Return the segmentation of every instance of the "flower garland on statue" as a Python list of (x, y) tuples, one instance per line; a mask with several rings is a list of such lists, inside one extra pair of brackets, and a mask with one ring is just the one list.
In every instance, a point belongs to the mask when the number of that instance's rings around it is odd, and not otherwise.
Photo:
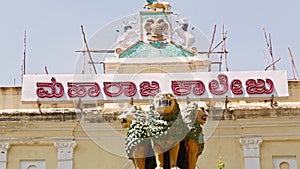
[(201, 125), (200, 124), (197, 120), (198, 106), (194, 103), (190, 103), (192, 104), (189, 104), (186, 110), (182, 112), (183, 119), (186, 125), (188, 132), (185, 138), (187, 140), (193, 140), (197, 142), (199, 147), (201, 148), (201, 151), (198, 152), (198, 156), (201, 155), (202, 152), (204, 148), (204, 138)]
[(176, 103), (175, 110), (173, 110), (173, 113), (169, 115), (164, 115), (164, 116), (157, 112), (155, 112), (155, 109), (153, 105), (150, 107), (149, 118), (149, 124), (151, 125), (150, 129), (152, 136), (155, 136), (163, 134), (164, 132), (170, 128), (178, 117), (178, 116), (180, 113), (180, 111), (178, 103)]
[(135, 115), (131, 125), (127, 133), (127, 135), (125, 139), (125, 149), (127, 154), (129, 158), (132, 158), (132, 149), (139, 144), (143, 144), (145, 145), (150, 144), (149, 140), (145, 139), (151, 136), (151, 134), (149, 130), (149, 126), (146, 120), (147, 119), (146, 114), (146, 113), (142, 111), (138, 111), (134, 113), (136, 114)]
[[(180, 111), (178, 102), (172, 114), (165, 116), (160, 115), (155, 109), (152, 104), (149, 112), (139, 111), (135, 112), (135, 115), (131, 125), (127, 133), (125, 140), (125, 149), (127, 154), (129, 158), (132, 158), (132, 149), (138, 145), (142, 145), (146, 146), (151, 144), (151, 139), (162, 146), (165, 146), (166, 149), (168, 149), (180, 140), (182, 140), (185, 135), (180, 131), (185, 128), (182, 126), (184, 125), (183, 121), (180, 115)], [(152, 138), (148, 140), (147, 138)]]
[(164, 116), (157, 112), (155, 112), (155, 110), (153, 106), (150, 107), (149, 119), (149, 123), (150, 127), (149, 127), (151, 135), (152, 135), (152, 140), (166, 150), (170, 149), (170, 148), (184, 138), (184, 133), (182, 133), (183, 125), (184, 124), (180, 115), (180, 111), (178, 103), (176, 102), (177, 105), (175, 107), (172, 114)]

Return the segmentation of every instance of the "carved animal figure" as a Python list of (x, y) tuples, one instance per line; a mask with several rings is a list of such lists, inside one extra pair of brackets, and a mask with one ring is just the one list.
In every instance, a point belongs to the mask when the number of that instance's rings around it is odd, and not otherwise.
[[(128, 47), (138, 40), (139, 32), (138, 30), (132, 28), (136, 27), (135, 26), (137, 22), (136, 16), (134, 16), (133, 19), (129, 20), (124, 20), (123, 22), (124, 32), (117, 38), (116, 43), (116, 49), (119, 48), (123, 50), (124, 49)], [(119, 29), (118, 32), (120, 32)]]
[[(126, 151), (129, 158), (133, 160), (136, 169), (143, 169), (147, 168), (146, 163), (149, 164), (149, 160), (153, 168), (156, 162), (156, 169), (161, 169), (166, 166), (164, 162), (168, 161), (172, 169), (178, 168), (178, 166), (187, 167), (190, 169), (195, 169), (198, 157), (202, 153), (204, 146), (203, 133), (200, 125), (204, 125), (208, 116), (208, 114), (204, 108), (198, 108), (197, 103), (190, 103), (187, 108), (181, 111), (175, 97), (171, 94), (157, 94), (154, 99), (149, 111), (138, 110), (135, 106), (133, 106), (122, 113), (118, 118), (121, 123), (123, 128), (129, 128), (125, 141)], [(169, 159), (164, 159), (166, 154), (169, 153)], [(181, 149), (179, 143), (183, 143)], [(179, 147), (181, 153), (179, 156)], [(151, 156), (155, 155), (155, 159)]]
[(188, 169), (195, 169), (198, 157), (201, 155), (204, 148), (204, 138), (202, 129), (201, 125), (205, 124), (208, 117), (208, 115), (207, 111), (203, 108), (198, 109), (198, 105), (195, 103), (190, 103), (185, 111), (182, 111), (181, 113), (183, 120), (187, 126), (189, 131), (185, 139), (185, 145), (187, 157)]
[(126, 110), (116, 118), (121, 122), (122, 128), (129, 128), (132, 123), (133, 117), (134, 119), (135, 114), (137, 111), (137, 110), (136, 106), (132, 106), (132, 107)]
[(120, 115), (119, 114), (118, 119), (121, 123), (123, 128), (129, 128), (125, 140), (125, 144), (126, 152), (129, 158), (132, 159), (136, 169), (145, 169), (146, 165), (146, 153), (150, 144), (150, 140), (148, 139), (147, 139), (150, 135), (147, 128), (148, 126), (146, 120), (147, 118), (145, 112), (137, 109), (134, 105), (130, 109), (124, 112)]
[(194, 35), (193, 35), (189, 32), (187, 31), (188, 23), (188, 19), (186, 18), (182, 18), (179, 20), (176, 21), (179, 23), (179, 26), (173, 29), (175, 30), (173, 30), (176, 34), (177, 32), (178, 37), (182, 39), (183, 42), (186, 47), (190, 47), (195, 43), (195, 39)]
[(136, 30), (128, 29), (127, 31), (122, 34), (122, 35), (117, 38), (116, 43), (116, 48), (126, 49), (128, 47), (134, 43), (138, 38), (138, 30)]
[(157, 11), (157, 9), (161, 9), (163, 12), (168, 11), (171, 9), (171, 6), (169, 2), (156, 2), (152, 3), (149, 3), (144, 5), (144, 8), (148, 7), (149, 8), (153, 10), (153, 11)]
[(155, 155), (156, 161), (156, 165), (157, 165), (156, 169), (163, 169), (164, 165), (164, 152), (169, 151), (169, 158), (170, 168), (177, 169), (177, 161), (180, 144), (179, 144), (185, 135), (182, 135), (181, 131), (183, 122), (180, 115), (180, 111), (179, 106), (176, 99), (171, 93), (163, 94), (159, 93), (154, 97), (152, 106), (150, 110), (149, 117), (149, 128), (152, 134), (151, 140), (152, 142), (152, 147)]

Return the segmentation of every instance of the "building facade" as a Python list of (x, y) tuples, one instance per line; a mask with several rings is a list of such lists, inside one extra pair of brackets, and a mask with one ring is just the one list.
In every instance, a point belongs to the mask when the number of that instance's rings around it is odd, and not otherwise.
[[(212, 51), (201, 53), (201, 47), (206, 48), (198, 44), (197, 38), (187, 31), (188, 25), (187, 18), (174, 17), (172, 11), (141, 11), (136, 18), (140, 18), (132, 25), (124, 24), (124, 32), (118, 39), (112, 54), (115, 57), (106, 57), (103, 61), (102, 74), (91, 79), (84, 76), (77, 77), (61, 75), (25, 75), (22, 87), (0, 87), (0, 169), (117, 169), (130, 169), (134, 167), (132, 161), (127, 158), (124, 145), (127, 129), (123, 129), (117, 117), (126, 107), (132, 98), (134, 106), (149, 107), (151, 91), (172, 92), (176, 93), (181, 106), (190, 101), (203, 101), (210, 113), (207, 123), (203, 128), (204, 132), (205, 148), (198, 160), (197, 168), (202, 169), (213, 169), (218, 167), (218, 160), (222, 161), (227, 169), (300, 169), (300, 107), (300, 81), (288, 81), (281, 76), (277, 79), (278, 72), (263, 72), (233, 73), (211, 72), (213, 62), (209, 56)], [(241, 75), (254, 79), (259, 78), (255, 74), (269, 75), (263, 82), (263, 89), (265, 93), (255, 93), (250, 89), (242, 89), (239, 83), (246, 78)], [(191, 82), (205, 91), (201, 93), (187, 94), (183, 96), (183, 87), (176, 83), (172, 84), (172, 89), (165, 87), (165, 83), (173, 81), (172, 79)], [(221, 78), (226, 78), (226, 85), (221, 83), (221, 87), (214, 87), (213, 79), (218, 77), (220, 82), (224, 82)], [(140, 88), (147, 84), (151, 90), (145, 93)], [(200, 75), (204, 75), (203, 82), (196, 80)], [(161, 90), (156, 89), (157, 84), (161, 85)], [(231, 85), (227, 83), (230, 78)]]
[[(0, 166), (4, 169), (31, 169), (35, 168), (42, 169), (50, 168), (65, 169), (77, 169), (88, 168), (92, 169), (105, 168), (132, 168), (132, 163), (124, 154), (124, 137), (126, 133), (126, 129), (122, 129), (118, 121), (105, 122), (106, 127), (100, 126), (100, 122), (94, 121), (83, 122), (81, 114), (75, 111), (73, 104), (50, 104), (40, 105), (40, 111), (37, 104), (22, 104), (21, 99), (21, 87), (9, 87), (1, 89), (1, 161)], [(282, 169), (287, 166), (291, 169), (295, 169), (299, 168), (300, 162), (300, 155), (298, 150), (300, 147), (300, 125), (299, 123), (300, 99), (297, 93), (300, 93), (300, 81), (289, 81), (289, 97), (281, 100), (276, 100), (278, 105), (272, 108), (270, 101), (254, 102), (247, 102), (240, 101), (228, 102), (233, 112), (225, 111), (225, 115), (224, 120), (220, 120), (221, 116), (224, 111), (224, 105), (219, 107), (217, 106), (210, 110), (210, 118), (204, 128), (205, 140), (205, 148), (203, 153), (198, 160), (198, 168), (217, 168), (217, 162), (220, 157), (225, 164), (225, 168), (256, 169)], [(110, 133), (112, 132), (111, 127), (120, 134), (113, 136)], [(92, 119), (100, 114), (94, 113)], [(9, 101), (10, 104), (5, 103)]]

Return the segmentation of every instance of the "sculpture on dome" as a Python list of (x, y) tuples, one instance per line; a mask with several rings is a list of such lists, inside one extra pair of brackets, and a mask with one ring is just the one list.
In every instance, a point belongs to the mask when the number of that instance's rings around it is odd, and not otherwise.
[[(123, 26), (124, 30), (121, 34), (116, 40), (116, 49), (124, 50), (125, 49), (137, 41), (139, 34), (139, 32), (137, 28), (136, 30), (137, 21), (136, 16), (133, 16), (133, 19), (129, 20), (130, 19), (123, 21)], [(120, 32), (120, 30), (117, 31)]]
[(192, 46), (195, 42), (195, 38), (193, 34), (189, 32), (188, 31), (188, 18), (179, 18), (179, 14), (174, 14), (178, 16), (177, 17), (176, 22), (180, 25), (176, 27), (173, 30), (178, 36), (180, 39), (178, 40), (182, 41), (182, 42), (187, 48)]
[(160, 18), (156, 19), (152, 18), (148, 18), (150, 19), (147, 19), (145, 25), (144, 23), (144, 28), (146, 32), (146, 33), (149, 37), (148, 40), (151, 41), (158, 42), (166, 40), (165, 34), (166, 35), (167, 35), (169, 27), (167, 23), (164, 19)]
[[(124, 111), (118, 118), (121, 122), (123, 128), (129, 128), (125, 140), (125, 146), (126, 152), (129, 158), (132, 159), (136, 169), (146, 169), (146, 160), (152, 160), (152, 169), (163, 169), (165, 166), (165, 162), (168, 161), (170, 168), (175, 169), (184, 168), (195, 169), (198, 156), (202, 153), (204, 146), (203, 132), (202, 131), (201, 125), (204, 125), (208, 115), (204, 109), (198, 109), (198, 105), (195, 103), (188, 104), (187, 108), (181, 111), (180, 111), (178, 102), (172, 94), (166, 93), (168, 94), (157, 94), (154, 98), (149, 111), (143, 111), (133, 106), (128, 110)], [(164, 159), (165, 153), (169, 153), (169, 159)], [(182, 142), (184, 143), (182, 148), (180, 146)]]
[(148, 7), (149, 8), (153, 11), (157, 11), (157, 9), (161, 9), (164, 12), (169, 11), (171, 8), (171, 6), (169, 2), (160, 2), (156, 0), (147, 0), (147, 4), (144, 5), (144, 8)]

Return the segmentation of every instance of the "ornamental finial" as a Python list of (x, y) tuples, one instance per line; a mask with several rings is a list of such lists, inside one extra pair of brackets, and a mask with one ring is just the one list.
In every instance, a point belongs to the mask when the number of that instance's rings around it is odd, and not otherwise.
[(169, 11), (171, 8), (171, 6), (169, 2), (160, 2), (157, 0), (147, 0), (147, 4), (144, 5), (144, 8), (151, 9), (153, 11), (157, 11), (157, 9), (163, 12)]

